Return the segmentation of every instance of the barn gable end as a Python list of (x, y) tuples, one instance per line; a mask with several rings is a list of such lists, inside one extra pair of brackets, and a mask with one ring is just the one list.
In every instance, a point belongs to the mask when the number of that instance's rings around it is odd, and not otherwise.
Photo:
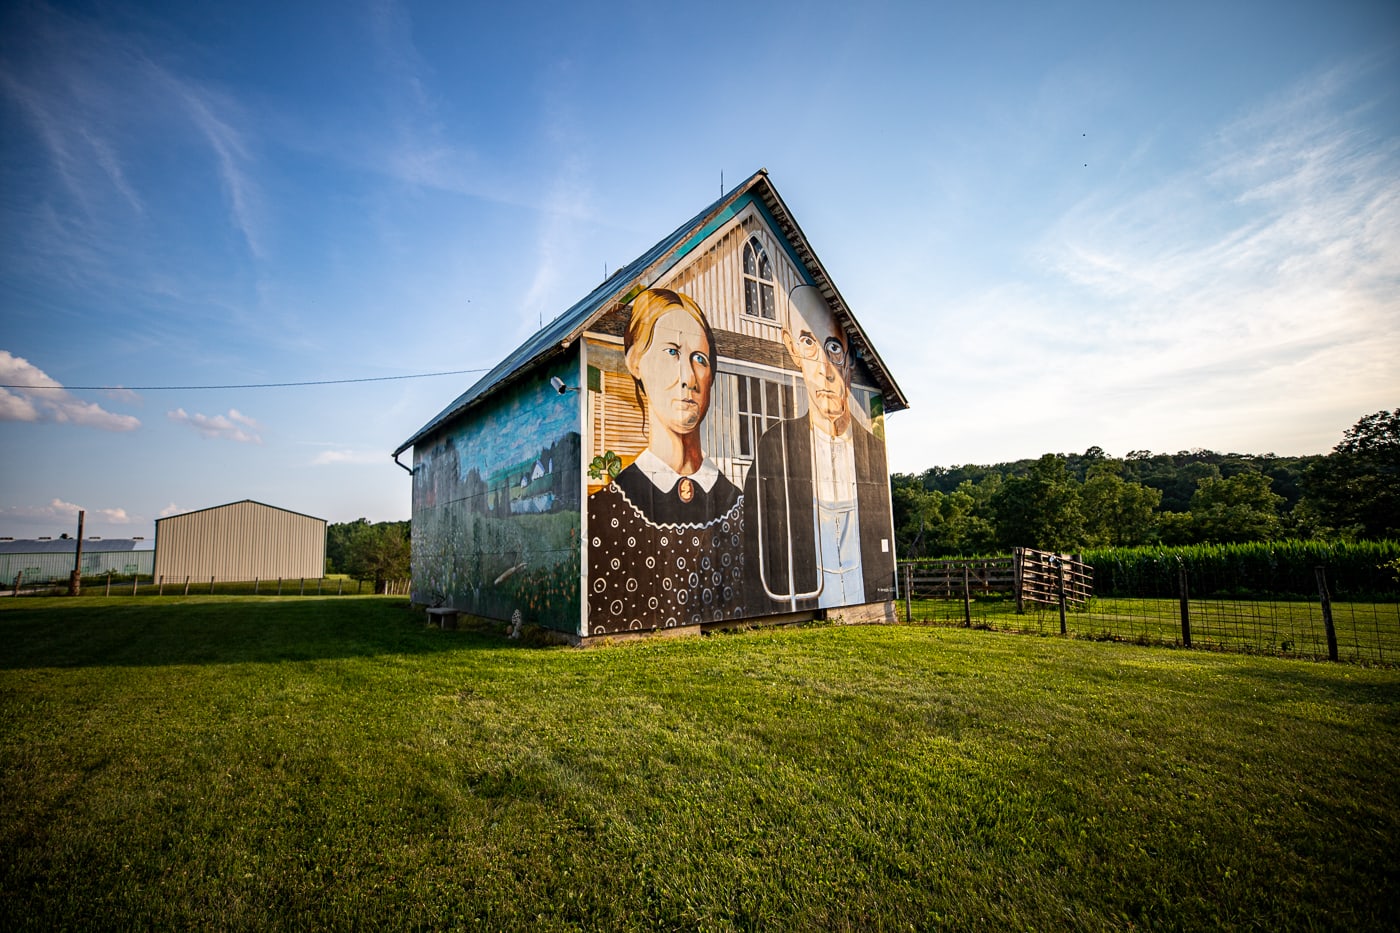
[[(895, 589), (883, 418), (908, 402), (762, 170), (651, 248), (538, 333), (401, 445), (394, 457), (414, 447), (413, 540), (415, 601), (545, 626), (578, 638), (804, 614), (886, 615)], [(659, 401), (672, 381), (692, 395), (676, 428)], [(675, 379), (664, 366), (683, 358), (699, 362)], [(626, 333), (636, 313), (640, 343), (629, 353)]]

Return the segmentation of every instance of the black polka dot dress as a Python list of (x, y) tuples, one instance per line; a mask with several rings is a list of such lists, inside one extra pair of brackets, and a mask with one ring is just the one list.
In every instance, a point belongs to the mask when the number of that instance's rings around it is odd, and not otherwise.
[(689, 478), (681, 478), (671, 490), (661, 491), (635, 466), (624, 470), (613, 482), (589, 497), (588, 604), (590, 635), (690, 625), (743, 617), (743, 496), (722, 474), (708, 492)]

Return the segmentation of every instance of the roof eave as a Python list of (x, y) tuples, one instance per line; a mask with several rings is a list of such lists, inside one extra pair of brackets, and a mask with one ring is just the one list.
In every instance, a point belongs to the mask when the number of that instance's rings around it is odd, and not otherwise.
[(841, 294), (794, 217), (772, 184), (767, 182), (762, 188), (764, 204), (783, 230), (779, 230), (788, 240), (825, 298), (832, 304), (847, 331), (855, 340), (867, 365), (881, 385), (886, 413), (909, 409), (908, 400)]

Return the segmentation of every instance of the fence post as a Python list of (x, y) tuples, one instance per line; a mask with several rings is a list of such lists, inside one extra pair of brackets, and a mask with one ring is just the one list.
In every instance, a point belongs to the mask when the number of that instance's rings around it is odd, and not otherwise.
[(132, 596), (136, 596), (137, 594), (139, 582), (139, 573), (133, 575), (133, 585)]
[(22, 580), (23, 572), (21, 569), (16, 575), (13, 593), (12, 596), (17, 597), (19, 594)]
[(160, 575), (158, 585), (158, 597), (163, 596), (164, 575)]
[(338, 580), (337, 592), (337, 596), (342, 595), (343, 589), (343, 577)]
[(969, 564), (965, 561), (963, 564), (963, 583), (964, 623), (965, 627), (971, 627), (970, 597)]
[(104, 597), (110, 597), (111, 583), (112, 571), (108, 570), (104, 593)]
[(304, 595), (304, 577), (300, 578), (300, 582), (299, 595)]
[(1189, 596), (1189, 581), (1188, 572), (1184, 563), (1178, 556), (1178, 571), (1180, 616), (1183, 646), (1187, 648), (1192, 647), (1192, 641), (1190, 623)]
[(324, 578), (317, 578), (317, 595), (320, 596), (322, 592), (322, 583)]
[(1017, 615), (1024, 614), (1023, 595), (1024, 553), (1024, 548), (1013, 548), (1013, 585), (1015, 590), (1016, 608)]
[(912, 564), (906, 563), (904, 567), (905, 575), (905, 592), (906, 624), (912, 624)]
[(183, 595), (188, 597), (191, 577), (188, 574), (185, 579), (184, 591)]
[(79, 510), (74, 567), (69, 578), (68, 595), (76, 597), (81, 594), (81, 564), (85, 515), (85, 510)]
[(255, 577), (255, 584), (254, 595), (258, 595), (260, 582), (260, 578)]
[(1315, 573), (1318, 586), (1324, 624), (1328, 646), (1328, 652), (1329, 660), (1338, 661), (1338, 648), (1336, 634), (1331, 605), (1326, 583), (1325, 569), (1322, 565), (1315, 568)]
[(282, 578), (279, 577), (277, 584), (277, 596), (281, 597), (282, 589)]
[(1063, 559), (1057, 555), (1052, 558), (1052, 565), (1056, 571), (1057, 590), (1060, 627), (1060, 635), (1067, 635), (1066, 601), (1065, 584), (1065, 568)]
[(214, 591), (215, 577), (211, 575), (209, 591), (209, 595), (213, 595)]

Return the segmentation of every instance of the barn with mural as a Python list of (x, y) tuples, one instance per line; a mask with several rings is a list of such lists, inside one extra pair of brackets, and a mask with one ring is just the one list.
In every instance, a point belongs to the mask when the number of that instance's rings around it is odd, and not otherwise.
[(402, 444), (394, 459), (412, 448), (413, 599), (419, 603), (547, 627), (577, 640), (662, 629), (696, 629), (738, 622), (840, 616), (848, 620), (888, 619), (897, 593), (885, 431), (885, 417), (908, 403), (768, 177), (761, 170), (619, 271), (526, 342)]

